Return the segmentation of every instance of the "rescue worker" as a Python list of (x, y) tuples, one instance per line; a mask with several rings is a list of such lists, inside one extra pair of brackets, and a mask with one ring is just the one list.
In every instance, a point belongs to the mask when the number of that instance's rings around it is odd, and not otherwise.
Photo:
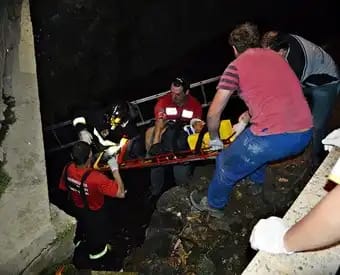
[[(194, 118), (202, 118), (202, 107), (198, 100), (189, 94), (189, 84), (183, 77), (177, 77), (171, 82), (170, 92), (160, 98), (154, 108), (155, 122), (155, 126), (148, 129), (146, 133), (146, 138), (145, 142), (148, 155), (155, 155), (168, 152), (186, 150), (189, 148), (187, 142), (187, 133), (183, 130), (184, 125), (190, 123), (190, 120)], [(151, 194), (153, 197), (157, 197), (161, 194), (165, 181), (165, 177), (170, 174), (173, 173), (175, 181), (178, 185), (186, 184), (190, 178), (192, 173), (190, 165), (176, 165), (172, 166), (168, 166), (152, 168), (151, 171)]]
[(131, 103), (123, 101), (118, 101), (108, 107), (101, 109), (89, 109), (84, 115), (76, 117), (73, 121), (73, 124), (78, 134), (80, 140), (92, 145), (98, 153), (104, 150), (103, 149), (111, 147), (111, 149), (118, 145), (120, 141), (123, 137), (129, 139), (131, 144), (130, 148), (134, 148), (129, 151), (129, 157), (134, 158), (138, 156), (145, 155), (144, 144), (141, 140), (141, 136), (135, 122), (135, 119), (137, 115), (135, 108)]
[[(210, 215), (221, 218), (224, 214), (224, 208), (227, 204), (235, 183), (248, 176), (254, 182), (253, 186), (261, 190), (265, 179), (265, 170), (267, 163), (297, 154), (303, 151), (310, 141), (312, 136), (312, 117), (298, 80), (288, 63), (272, 50), (260, 48), (260, 39), (257, 26), (250, 23), (245, 23), (234, 29), (229, 36), (229, 44), (233, 48), (236, 59), (231, 62), (225, 70), (217, 86), (217, 90), (207, 115), (207, 124), (210, 136), (210, 146), (212, 150), (222, 150), (216, 159), (216, 168), (208, 189), (208, 197), (195, 191), (190, 194), (190, 199), (194, 207), (201, 211), (208, 211)], [(218, 133), (221, 115), (231, 96), (235, 91), (239, 91), (239, 95), (244, 101), (249, 109), (250, 121), (251, 126), (246, 128), (230, 146), (224, 149)]]
[(298, 35), (288, 34), (275, 31), (271, 31), (264, 34), (261, 43), (263, 47), (272, 49), (280, 53), (287, 61), (299, 79), (303, 88), (304, 94), (308, 101), (312, 111), (314, 128), (313, 145), (313, 163), (314, 167), (318, 167), (326, 153), (323, 150), (321, 141), (328, 134), (327, 124), (332, 114), (336, 101), (337, 93), (340, 88), (338, 71), (335, 63), (331, 56), (319, 46)]
[(76, 248), (80, 245), (86, 252), (88, 262), (84, 263), (79, 262), (79, 257), (74, 257), (76, 267), (83, 268), (89, 263), (90, 267), (99, 268), (108, 263), (106, 262), (110, 255), (110, 249), (109, 242), (112, 232), (112, 222), (105, 208), (105, 196), (120, 198), (124, 198), (126, 193), (122, 180), (120, 176), (116, 159), (113, 157), (108, 161), (113, 175), (114, 180), (112, 180), (100, 172), (92, 169), (92, 153), (90, 145), (83, 141), (78, 141), (72, 148), (72, 162), (66, 165), (63, 171), (59, 184), (59, 188), (64, 191), (68, 191), (73, 203), (75, 215), (77, 220), (77, 227), (75, 239)]

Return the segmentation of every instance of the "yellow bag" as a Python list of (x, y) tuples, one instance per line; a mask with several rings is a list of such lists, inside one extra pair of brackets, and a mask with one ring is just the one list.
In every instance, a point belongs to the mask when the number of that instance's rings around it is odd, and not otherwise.
[[(221, 140), (224, 140), (228, 138), (232, 135), (234, 131), (230, 120), (222, 120), (220, 123), (219, 133)], [(190, 150), (194, 150), (199, 136), (199, 133), (195, 133), (193, 134), (188, 136), (187, 139), (188, 145), (189, 143)], [(205, 149), (209, 147), (210, 137), (208, 132), (204, 134), (202, 144), (202, 149)]]

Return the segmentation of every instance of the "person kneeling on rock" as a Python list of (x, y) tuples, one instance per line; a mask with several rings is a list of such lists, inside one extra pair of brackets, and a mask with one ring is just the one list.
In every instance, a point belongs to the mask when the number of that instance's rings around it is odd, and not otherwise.
[[(191, 193), (190, 198), (192, 205), (200, 211), (208, 211), (212, 216), (221, 217), (225, 214), (223, 210), (227, 204), (235, 183), (248, 176), (254, 183), (255, 187), (262, 188), (265, 176), (265, 170), (267, 163), (301, 153), (309, 143), (312, 137), (312, 129), (313, 125), (311, 112), (303, 95), (299, 81), (285, 60), (276, 53), (268, 49), (260, 49), (260, 38), (257, 26), (250, 23), (245, 23), (234, 29), (229, 38), (229, 42), (235, 53), (236, 59), (230, 63), (224, 72), (217, 87), (217, 91), (208, 112), (207, 119), (207, 124), (210, 137), (210, 146), (212, 150), (222, 150), (216, 158), (216, 167), (214, 175), (208, 189), (208, 195), (204, 196), (195, 191)], [(245, 129), (231, 145), (224, 149), (223, 143), (220, 139), (218, 132), (222, 112), (234, 91), (238, 91), (248, 108), (250, 116), (250, 126)]]

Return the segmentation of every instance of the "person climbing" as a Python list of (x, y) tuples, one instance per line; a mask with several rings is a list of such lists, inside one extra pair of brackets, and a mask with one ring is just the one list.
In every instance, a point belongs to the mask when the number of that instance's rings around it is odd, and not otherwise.
[(130, 143), (130, 148), (127, 158), (133, 158), (145, 155), (144, 142), (142, 138), (142, 135), (137, 127), (135, 119), (137, 116), (136, 110), (132, 104), (128, 102), (119, 100), (105, 108), (91, 108), (80, 115), (73, 119), (73, 124), (78, 134), (80, 140), (90, 144), (94, 148), (96, 152), (100, 152), (106, 150), (109, 155), (112, 153), (116, 153), (114, 149), (119, 145), (120, 141), (123, 137), (128, 139)]

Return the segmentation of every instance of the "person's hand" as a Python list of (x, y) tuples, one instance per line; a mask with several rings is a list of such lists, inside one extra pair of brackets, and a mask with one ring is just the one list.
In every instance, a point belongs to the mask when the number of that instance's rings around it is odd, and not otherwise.
[(80, 141), (83, 141), (89, 144), (91, 144), (93, 139), (93, 137), (91, 133), (88, 130), (84, 129), (79, 132), (79, 137)]
[(211, 139), (209, 144), (210, 148), (209, 149), (213, 151), (215, 151), (222, 150), (224, 147), (223, 142), (218, 138), (214, 138), (216, 139)]
[(290, 229), (285, 225), (282, 219), (278, 217), (273, 216), (266, 219), (260, 219), (253, 229), (250, 237), (250, 241), (251, 247), (255, 250), (265, 251), (266, 252), (276, 254), (282, 253), (286, 254), (290, 254), (294, 252), (289, 252), (285, 249), (284, 244), (284, 236), (286, 232)]
[(108, 160), (108, 164), (112, 172), (114, 172), (118, 170), (119, 168), (118, 161), (117, 163), (116, 157), (113, 157)]
[(164, 119), (160, 119), (162, 118), (158, 119), (155, 121), (155, 130), (159, 130), (160, 131), (164, 129), (166, 124), (166, 120)]
[(242, 121), (239, 122), (233, 125), (233, 129), (235, 133), (235, 138), (247, 127), (247, 123), (246, 123)]
[(335, 146), (336, 147), (340, 147), (340, 128), (333, 131), (329, 134), (322, 140), (322, 144), (324, 144), (324, 147), (325, 151), (329, 151), (329, 152), (333, 150)]
[(121, 147), (118, 144), (116, 145), (111, 146), (105, 150), (105, 155), (109, 157), (115, 156), (117, 154)]

